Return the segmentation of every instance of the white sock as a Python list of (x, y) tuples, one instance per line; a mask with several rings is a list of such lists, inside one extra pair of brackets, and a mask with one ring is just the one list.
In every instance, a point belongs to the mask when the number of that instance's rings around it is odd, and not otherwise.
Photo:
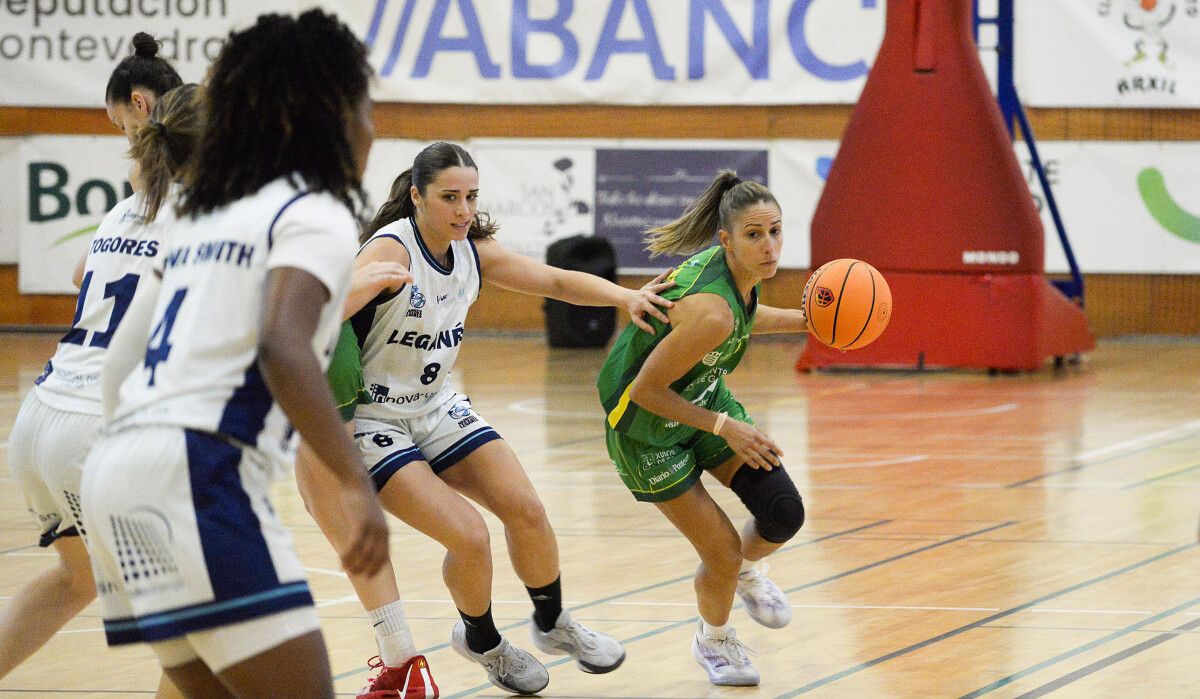
[(710, 624), (706, 621), (702, 620), (702, 634), (707, 638), (725, 638), (728, 634), (730, 627), (728, 623), (719, 626)]
[(401, 600), (397, 600), (382, 607), (367, 611), (373, 623), (381, 660), (387, 667), (399, 667), (417, 654), (406, 620)]
[(758, 561), (752, 561), (748, 559), (743, 559), (741, 567), (739, 571), (739, 575), (744, 574), (754, 569)]

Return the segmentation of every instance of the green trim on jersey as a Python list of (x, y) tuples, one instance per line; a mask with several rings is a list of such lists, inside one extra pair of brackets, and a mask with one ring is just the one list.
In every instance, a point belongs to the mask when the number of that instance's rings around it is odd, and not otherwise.
[[(715, 294), (725, 299), (733, 313), (734, 327), (727, 339), (669, 387), (686, 400), (708, 408), (724, 387), (723, 377), (737, 366), (745, 352), (753, 324), (759, 289), (757, 285), (752, 289), (748, 304), (744, 306), (726, 261), (723, 248), (717, 245), (696, 254), (680, 265), (669, 278), (677, 284), (660, 295), (671, 301), (699, 293)], [(698, 432), (695, 428), (665, 419), (642, 408), (630, 400), (629, 389), (646, 359), (672, 328), (651, 316), (646, 316), (657, 334), (651, 335), (631, 323), (624, 330), (611, 351), (598, 377), (597, 384), (610, 429), (653, 446), (677, 445), (688, 441)]]
[(367, 392), (363, 373), (361, 352), (356, 335), (350, 322), (342, 323), (337, 344), (329, 365), (327, 375), (342, 421), (347, 422), (353, 419), (357, 405), (373, 403), (371, 395)]

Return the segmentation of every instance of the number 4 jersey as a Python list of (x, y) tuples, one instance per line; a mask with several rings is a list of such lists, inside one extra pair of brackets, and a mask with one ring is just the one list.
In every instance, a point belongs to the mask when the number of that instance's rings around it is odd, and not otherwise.
[(113, 429), (120, 430), (132, 425), (171, 425), (216, 433), (289, 462), (295, 446), (289, 424), (267, 388), (259, 365), (258, 348), (267, 282), (271, 269), (295, 267), (316, 277), (329, 291), (310, 347), (326, 366), (339, 328), (355, 250), (357, 225), (348, 208), (330, 194), (310, 192), (279, 178), (253, 194), (199, 218), (181, 218), (165, 231), (161, 257), (162, 277), (144, 360), (122, 383)]
[(377, 297), (353, 317), (352, 324), (362, 349), (364, 380), (374, 402), (358, 407), (357, 416), (376, 420), (405, 419), (425, 414), (440, 405), (439, 391), (444, 387), (458, 354), (468, 309), (478, 296), (481, 280), (478, 255), (471, 240), (452, 241), (449, 248), (449, 268), (433, 258), (413, 220), (400, 220), (382, 228), (363, 246), (376, 244), (377, 239), (388, 238), (404, 246), (410, 257), (410, 271), (413, 281), (394, 294)]
[(131, 302), (141, 280), (154, 269), (160, 246), (158, 233), (172, 218), (169, 205), (161, 208), (156, 222), (147, 226), (141, 213), (142, 201), (136, 194), (120, 202), (105, 216), (98, 227), (86, 257), (85, 267), (71, 328), (60, 341), (55, 353), (36, 382), (38, 397), (46, 404), (58, 410), (96, 415), (101, 415), (100, 374), (106, 349)]

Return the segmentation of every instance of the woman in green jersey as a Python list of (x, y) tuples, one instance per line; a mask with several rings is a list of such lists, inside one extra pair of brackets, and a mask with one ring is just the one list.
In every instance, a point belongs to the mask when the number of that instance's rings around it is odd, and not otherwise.
[[(776, 274), (782, 242), (782, 210), (766, 187), (725, 170), (678, 220), (647, 232), (648, 247), (654, 254), (694, 254), (668, 277), (677, 284), (661, 294), (673, 302), (669, 325), (648, 317), (656, 332), (652, 334), (630, 324), (610, 352), (597, 383), (606, 415), (607, 448), (620, 476), (637, 500), (653, 502), (693, 545), (702, 559), (694, 580), (701, 620), (693, 642), (693, 655), (716, 685), (757, 685), (760, 677), (728, 622), (736, 590), (754, 620), (773, 629), (788, 624), (792, 613), (784, 593), (765, 576), (765, 564), (756, 564), (795, 535), (804, 521), (803, 501), (781, 464), (782, 450), (758, 429), (725, 385), (723, 377), (738, 365), (751, 334), (806, 331), (804, 312), (759, 305), (758, 283)], [(699, 479), (705, 470), (738, 495), (752, 515), (740, 534)], [(720, 244), (707, 247), (716, 233)]]

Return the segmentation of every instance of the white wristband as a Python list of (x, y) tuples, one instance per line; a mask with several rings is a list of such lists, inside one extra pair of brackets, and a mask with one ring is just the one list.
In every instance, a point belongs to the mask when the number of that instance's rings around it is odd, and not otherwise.
[(720, 412), (717, 417), (712, 432), (715, 436), (719, 436), (722, 428), (729, 416), (724, 412)]

